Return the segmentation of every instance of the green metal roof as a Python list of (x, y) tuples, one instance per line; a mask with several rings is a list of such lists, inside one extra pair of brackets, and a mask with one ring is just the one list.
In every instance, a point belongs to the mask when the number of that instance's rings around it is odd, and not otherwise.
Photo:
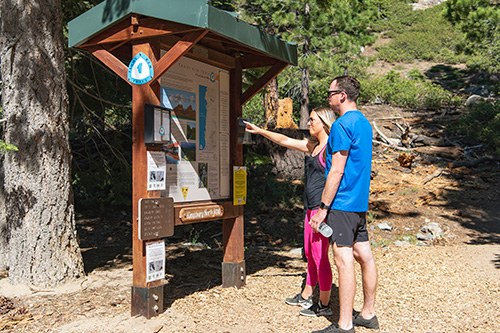
[(228, 13), (208, 5), (206, 0), (145, 0), (115, 1), (105, 0), (98, 5), (69, 22), (69, 47), (79, 46), (94, 36), (133, 14), (137, 14), (209, 30), (218, 35), (248, 47), (273, 58), (279, 59), (290, 64), (297, 65), (297, 48), (295, 44), (283, 41), (279, 37), (263, 32), (257, 27), (242, 21)]

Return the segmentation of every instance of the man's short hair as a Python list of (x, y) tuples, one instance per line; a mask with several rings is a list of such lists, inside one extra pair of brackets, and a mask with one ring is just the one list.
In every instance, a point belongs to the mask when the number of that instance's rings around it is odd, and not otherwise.
[(336, 81), (337, 89), (345, 92), (349, 100), (356, 102), (359, 95), (360, 85), (359, 81), (357, 80), (353, 77), (346, 75), (344, 76), (340, 76), (335, 78), (333, 81)]

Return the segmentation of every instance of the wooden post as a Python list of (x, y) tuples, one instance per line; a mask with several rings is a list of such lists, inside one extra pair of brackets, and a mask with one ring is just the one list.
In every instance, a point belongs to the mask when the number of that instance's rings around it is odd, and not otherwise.
[[(222, 266), (222, 287), (240, 287), (246, 284), (246, 270), (244, 256), (244, 224), (243, 207), (241, 207), (238, 217), (223, 220), (223, 240), (224, 252)], [(237, 145), (237, 137), (238, 119), (242, 114), (241, 96), (242, 92), (242, 70), (241, 61), (238, 56), (236, 59), (236, 67), (230, 73), (230, 84), (231, 88), (230, 95), (230, 122), (231, 130), (230, 135), (231, 173), (232, 171), (232, 166), (243, 166), (243, 154), (242, 145)]]
[[(132, 85), (133, 117), (132, 116), (133, 135), (132, 151), (133, 161), (133, 216), (133, 281), (132, 290), (131, 313), (133, 316), (139, 314), (144, 315), (148, 319), (163, 312), (163, 285), (160, 280), (147, 283), (146, 280), (147, 270), (146, 263), (145, 242), (139, 240), (138, 229), (138, 221), (139, 199), (154, 196), (155, 192), (147, 192), (147, 153), (144, 141), (144, 105), (148, 103), (156, 105), (160, 105), (160, 86), (158, 82), (154, 82), (141, 85)], [(159, 43), (152, 44), (148, 42), (133, 45), (132, 50), (133, 56), (141, 52), (148, 56), (154, 65), (159, 57)]]

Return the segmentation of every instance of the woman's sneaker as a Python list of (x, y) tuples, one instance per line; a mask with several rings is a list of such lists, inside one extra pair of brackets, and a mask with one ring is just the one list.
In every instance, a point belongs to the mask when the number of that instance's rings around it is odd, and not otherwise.
[(290, 305), (299, 305), (306, 309), (312, 306), (313, 305), (312, 296), (312, 295), (306, 299), (301, 296), (301, 293), (299, 293), (293, 297), (285, 299), (285, 302)]
[(299, 314), (312, 317), (325, 316), (329, 316), (333, 315), (333, 313), (330, 308), (329, 305), (325, 306), (322, 305), (320, 300), (320, 302), (316, 303), (313, 304), (310, 308), (301, 310)]

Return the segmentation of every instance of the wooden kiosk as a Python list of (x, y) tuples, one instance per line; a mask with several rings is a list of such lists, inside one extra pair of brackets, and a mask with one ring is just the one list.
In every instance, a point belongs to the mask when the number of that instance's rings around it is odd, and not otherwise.
[[(243, 286), (246, 280), (244, 255), (243, 206), (233, 200), (233, 168), (243, 165), (242, 145), (238, 143), (239, 118), (242, 113), (242, 105), (248, 101), (289, 64), (297, 65), (297, 51), (295, 46), (238, 19), (229, 13), (207, 5), (207, 0), (151, 0), (115, 1), (106, 0), (69, 23), (69, 46), (89, 51), (120, 77), (132, 85), (133, 121), (133, 255), (132, 315), (141, 314), (148, 318), (163, 312), (163, 278), (152, 277), (149, 273), (165, 263), (149, 261), (148, 255), (161, 247), (164, 238), (173, 234), (174, 226), (205, 221), (223, 220), (223, 242), (222, 287)], [(246, 90), (242, 92), (242, 70), (265, 67), (267, 71)]]

